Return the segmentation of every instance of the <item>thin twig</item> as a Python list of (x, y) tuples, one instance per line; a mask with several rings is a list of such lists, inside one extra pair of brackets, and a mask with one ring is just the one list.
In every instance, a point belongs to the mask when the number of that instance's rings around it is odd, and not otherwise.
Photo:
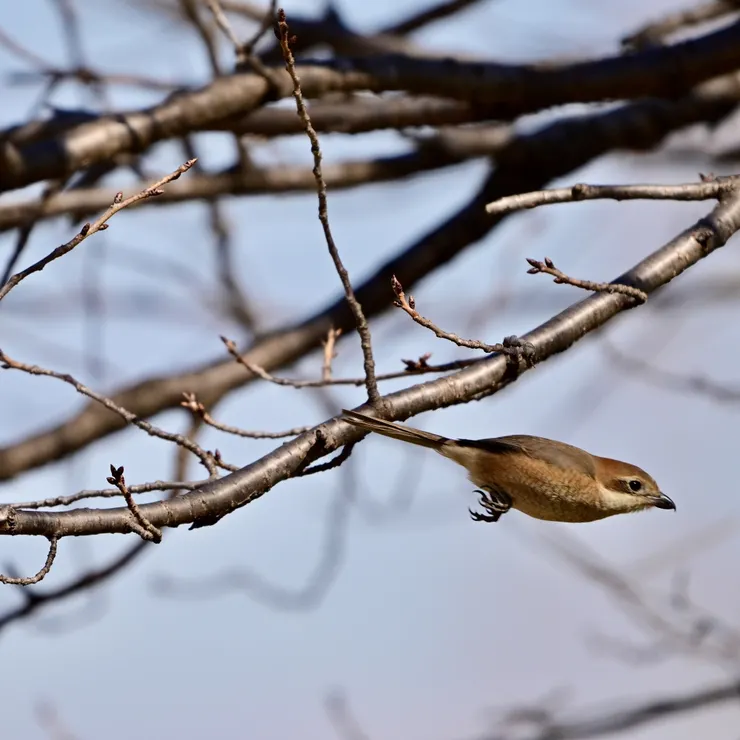
[(254, 47), (272, 24), (275, 17), (276, 0), (272, 0), (267, 15), (263, 18), (260, 26), (252, 38), (244, 43), (239, 41), (227, 17), (219, 0), (205, 0), (214, 16), (215, 21), (233, 45), (235, 53), (236, 64), (235, 68), (237, 71), (244, 70), (247, 66), (267, 80), (271, 86), (279, 88), (279, 82), (274, 70), (266, 66), (259, 57), (254, 54)]
[(602, 283), (570, 277), (555, 267), (553, 261), (546, 256), (544, 262), (538, 261), (531, 258), (525, 258), (531, 267), (526, 273), (531, 274), (537, 274), (542, 273), (552, 275), (556, 284), (567, 284), (582, 289), (596, 292), (619, 293), (632, 297), (640, 304), (645, 303), (648, 299), (647, 293), (635, 287), (616, 283)]
[(219, 62), (218, 53), (218, 46), (213, 27), (207, 25), (201, 15), (198, 2), (195, 0), (179, 0), (179, 5), (182, 13), (186, 20), (191, 23), (200, 37), (206, 50), (210, 66), (214, 77), (220, 77), (222, 73)]
[(675, 185), (646, 184), (640, 185), (592, 185), (580, 183), (569, 187), (521, 193), (501, 198), (486, 204), (486, 212), (498, 216), (544, 205), (602, 199), (625, 200), (636, 200), (640, 199), (657, 200), (696, 201), (718, 198), (736, 187), (737, 177), (720, 177), (698, 183)]
[[(221, 335), (221, 339), (234, 359), (253, 375), (271, 383), (282, 386), (297, 388), (320, 388), (335, 385), (344, 385), (361, 386), (365, 384), (365, 378), (348, 378), (309, 380), (301, 380), (276, 377), (260, 366), (248, 361), (239, 352), (234, 341)], [(417, 360), (400, 360), (407, 366), (404, 370), (375, 376), (378, 382), (429, 373), (449, 372), (465, 368), (479, 361), (478, 359), (464, 359), (438, 365), (429, 365), (425, 362), (432, 355), (428, 353)]]
[(292, 40), (284, 10), (278, 9), (278, 29), (285, 65), (293, 83), (297, 112), (303, 123), (310, 142), (314, 161), (313, 171), (316, 182), (319, 205), (319, 219), (322, 225), (328, 249), (343, 286), (347, 302), (353, 314), (363, 353), (368, 399), (375, 406), (379, 406), (382, 400), (377, 385), (371, 339), (369, 327), (361, 306), (357, 300), (348, 274), (342, 262), (332, 235), (328, 215), (327, 190), (321, 167), (322, 155), (317, 134), (312, 125), (303, 97), (293, 55), (290, 48)]
[(111, 475), (106, 479), (110, 484), (114, 485), (118, 488), (134, 518), (136, 523), (131, 528), (145, 540), (160, 543), (162, 539), (162, 532), (144, 517), (126, 485), (123, 466), (116, 468), (112, 463), (110, 466)]
[(207, 0), (208, 5), (214, 17), (216, 23), (232, 44), (234, 48), (236, 57), (240, 62), (243, 52), (243, 48), (220, 4), (218, 0)]
[[(26, 618), (47, 605), (76, 595), (84, 591), (91, 589), (100, 583), (110, 579), (126, 567), (144, 552), (150, 541), (141, 539), (107, 565), (99, 568), (86, 571), (70, 582), (54, 590), (39, 593), (31, 591), (33, 598), (28, 598), (24, 603), (0, 616), (0, 631), (14, 622)], [(172, 483), (168, 498), (172, 498), (183, 488), (196, 487), (204, 482), (186, 483), (179, 482), (186, 477), (188, 456), (184, 447), (177, 447), (175, 468), (173, 476), (177, 482)], [(129, 493), (143, 492), (146, 487), (160, 484), (165, 488), (168, 484), (161, 482), (129, 487)], [(201, 422), (196, 420), (188, 431), (187, 436), (194, 437)], [(115, 494), (120, 496), (120, 492), (116, 489)], [(19, 510), (23, 505), (18, 505)]]
[(522, 357), (528, 365), (534, 362), (534, 347), (529, 343), (523, 343), (515, 336), (506, 337), (502, 343), (492, 345), (476, 340), (465, 339), (442, 329), (416, 311), (414, 297), (406, 295), (399, 280), (394, 275), (391, 280), (391, 285), (396, 297), (395, 305), (403, 310), (418, 324), (432, 331), (437, 337), (450, 341), (459, 346), (468, 348), (481, 350), (487, 353), (500, 353), (515, 359)]
[[(240, 470), (238, 474), (206, 485), (198, 492), (173, 499), (166, 508), (159, 503), (141, 505), (145, 515), (155, 526), (170, 527), (206, 520), (216, 520), (254, 502), (284, 480), (289, 479), (306, 460), (313, 462), (363, 435), (338, 418), (334, 417)], [(740, 190), (737, 197), (724, 201), (614, 282), (642, 285), (649, 292), (656, 291), (720, 249), (740, 227)], [(447, 407), (471, 401), (471, 397), (489, 397), (515, 380), (508, 371), (506, 357), (496, 356), (471, 369), (460, 371), (456, 376), (437, 379), (387, 396), (384, 401), (389, 407), (387, 417), (394, 419), (405, 419), (433, 408)], [(530, 332), (527, 338), (536, 344), (540, 360), (566, 350), (632, 306), (632, 300), (621, 295), (597, 295), (580, 302), (577, 313), (570, 307)], [(129, 532), (130, 511), (124, 507), (90, 511), (53, 512), (8, 511), (8, 507), (0, 507), (0, 534), (34, 536), (52, 533), (82, 535), (90, 535), (103, 532)], [(315, 443), (320, 431), (326, 435), (322, 451), (316, 452)], [(324, 323), (315, 343), (320, 341), (329, 324)]]
[(273, 25), (276, 14), (277, 0), (271, 0), (270, 5), (257, 30), (254, 34), (242, 47), (246, 55), (253, 56), (255, 48), (257, 44), (265, 34)]
[(25, 602), (0, 616), (0, 631), (14, 622), (27, 617), (46, 605), (75, 595), (83, 591), (90, 589), (99, 583), (108, 579), (119, 572), (141, 553), (147, 545), (147, 541), (137, 541), (133, 546), (107, 565), (97, 569), (90, 569), (70, 582), (56, 589), (41, 593), (29, 592), (32, 598), (27, 598)]
[(51, 181), (46, 187), (38, 201), (32, 217), (19, 228), (15, 246), (9, 258), (0, 281), (0, 286), (4, 286), (12, 275), (16, 265), (22, 254), (29, 242), (31, 234), (35, 227), (43, 217), (43, 212), (49, 201), (60, 192), (68, 181), (69, 177)]
[(13, 577), (0, 574), (0, 583), (11, 585), (17, 585), (24, 586), (36, 584), (42, 580), (49, 573), (57, 553), (58, 537), (49, 537), (49, 549), (45, 563), (41, 569), (33, 576), (29, 577)]
[(220, 573), (214, 573), (204, 578), (191, 578), (187, 580), (166, 575), (160, 577), (152, 584), (154, 593), (158, 596), (194, 598), (212, 598), (219, 595), (241, 592), (273, 609), (297, 611), (313, 610), (323, 603), (329, 590), (336, 581), (345, 559), (349, 519), (351, 512), (352, 485), (343, 485), (337, 492), (330, 505), (324, 530), (324, 539), (319, 558), (304, 586), (297, 589), (286, 588), (273, 584), (257, 573), (243, 567), (231, 568)]
[[(29, 509), (52, 508), (62, 506), (67, 506), (78, 501), (90, 498), (112, 498), (120, 496), (122, 492), (117, 488), (109, 489), (83, 490), (71, 495), (51, 497), (46, 499), (23, 502), (14, 504), (15, 508), (22, 509)], [(205, 483), (213, 479), (209, 478), (198, 481), (163, 481), (159, 480), (127, 487), (130, 494), (146, 493), (158, 491), (189, 490), (194, 490)]]
[[(229, 312), (234, 319), (251, 333), (255, 332), (256, 322), (254, 314), (236, 276), (237, 271), (233, 263), (233, 237), (232, 230), (223, 208), (221, 199), (215, 193), (205, 199), (208, 209), (210, 227), (213, 233), (217, 263), (217, 270), (219, 279), (223, 287), (224, 301)], [(185, 154), (188, 159), (198, 159), (195, 141), (193, 135), (183, 136), (182, 143)], [(234, 136), (235, 143), (240, 156), (243, 151), (238, 136)]]
[(116, 404), (110, 399), (95, 392), (76, 380), (72, 375), (58, 372), (34, 365), (29, 365), (12, 359), (0, 349), (0, 367), (19, 370), (28, 374), (56, 378), (74, 387), (77, 392), (90, 398), (117, 414), (127, 422), (141, 429), (151, 436), (172, 442), (188, 450), (198, 457), (211, 476), (216, 476), (216, 468), (213, 455), (182, 435), (168, 432), (138, 417), (123, 407)]
[(293, 477), (301, 477), (327, 471), (338, 467), (346, 461), (352, 453), (356, 443), (352, 442), (345, 445), (339, 454), (328, 462), (315, 465), (312, 467), (301, 470), (295, 473)]
[(279, 432), (270, 432), (246, 430), (215, 421), (206, 410), (204, 405), (197, 400), (196, 394), (184, 392), (183, 395), (185, 400), (179, 405), (189, 410), (206, 424), (220, 431), (230, 434), (246, 438), (259, 439), (279, 439), (304, 433), (314, 427), (310, 426), (303, 426)]
[(326, 339), (322, 342), (323, 350), (322, 381), (329, 382), (332, 380), (332, 363), (337, 354), (335, 350), (336, 341), (342, 333), (342, 329), (336, 329), (333, 327), (328, 331)]
[[(219, 172), (202, 172), (166, 190), (160, 197), (143, 201), (138, 207), (150, 206), (163, 207), (200, 200), (208, 201), (221, 196), (254, 195), (252, 194), (315, 192), (316, 184), (311, 168), (282, 164), (270, 167), (261, 165), (244, 169), (241, 156)], [(325, 181), (337, 191), (378, 182), (386, 183), (426, 172), (442, 170), (478, 156), (487, 156), (483, 146), (475, 147), (464, 145), (454, 151), (429, 144), (404, 153), (365, 159), (350, 159), (327, 165), (323, 169)], [(12, 228), (25, 225), (37, 218), (45, 220), (61, 215), (82, 219), (81, 213), (107, 206), (115, 194), (107, 187), (95, 186), (75, 188), (52, 196), (44, 204), (36, 197), (0, 205), (0, 231), (4, 232)], [(285, 113), (283, 108), (266, 108), (262, 111)]]
[[(240, 42), (229, 21), (219, 0), (206, 0), (216, 22), (233, 46), (237, 65), (251, 64), (259, 74), (268, 69), (262, 65), (259, 59), (254, 56), (254, 48), (261, 38), (272, 25), (275, 17), (276, 9), (276, 0), (271, 0), (270, 6), (253, 36), (246, 42)], [(256, 68), (255, 63), (261, 68)]]
[(219, 468), (221, 468), (230, 472), (235, 472), (239, 470), (240, 466), (227, 463), (223, 459), (220, 450), (216, 449), (213, 453), (216, 464)]
[(51, 262), (67, 254), (92, 234), (108, 228), (108, 220), (119, 211), (142, 200), (163, 194), (161, 187), (170, 182), (176, 180), (193, 166), (196, 160), (190, 160), (179, 167), (174, 171), (150, 186), (124, 200), (120, 191), (116, 196), (112, 205), (93, 223), (86, 223), (73, 239), (57, 248), (40, 260), (24, 270), (13, 275), (0, 289), (0, 301), (18, 284), (32, 274), (41, 271)]

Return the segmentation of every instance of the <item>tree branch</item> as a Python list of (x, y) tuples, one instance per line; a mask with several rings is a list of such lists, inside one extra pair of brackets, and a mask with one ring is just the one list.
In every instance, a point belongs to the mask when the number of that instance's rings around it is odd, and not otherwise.
[[(380, 268), (355, 292), (368, 318), (391, 308), (392, 293), (387, 286), (394, 274), (407, 289), (487, 234), (504, 217), (490, 217), (484, 210), (487, 203), (510, 194), (537, 189), (553, 179), (561, 177), (613, 149), (651, 149), (671, 132), (698, 122), (718, 122), (735, 110), (740, 94), (740, 73), (713, 80), (675, 102), (650, 100), (609, 111), (557, 121), (532, 134), (516, 136), (497, 156), (497, 165), (470, 202), (436, 228)], [(168, 377), (146, 380), (117, 392), (110, 400), (143, 418), (180, 405), (183, 392), (194, 392), (206, 406), (250, 381), (232, 361), (218, 361)], [(0, 481), (64, 457), (125, 427), (121, 419), (95, 405), (89, 406), (64, 423), (0, 450)], [(343, 296), (332, 305), (307, 318), (256, 341), (246, 354), (247, 360), (269, 372), (293, 362), (319, 346), (331, 326), (349, 332), (355, 325)]]
[(730, 179), (723, 177), (700, 182), (677, 185), (660, 185), (656, 184), (634, 185), (592, 185), (580, 183), (569, 187), (516, 194), (487, 204), (486, 211), (491, 214), (503, 214), (545, 205), (598, 199), (629, 200), (645, 199), (654, 200), (695, 201), (717, 198), (726, 190), (732, 190), (735, 186)]
[(313, 126), (304, 100), (300, 82), (295, 66), (295, 60), (291, 51), (291, 35), (284, 11), (281, 8), (278, 12), (278, 31), (286, 69), (291, 77), (298, 116), (302, 121), (310, 142), (314, 163), (313, 169), (319, 205), (318, 216), (322, 226), (328, 250), (343, 287), (347, 303), (354, 317), (355, 328), (359, 336), (364, 360), (365, 384), (370, 403), (378, 407), (380, 397), (377, 384), (370, 329), (362, 308), (356, 297), (349, 275), (342, 261), (331, 230), (328, 214), (327, 189), (322, 170), (322, 155), (317, 134)]
[[(154, 527), (171, 527), (204, 520), (217, 519), (257, 499), (281, 481), (291, 477), (311, 463), (344, 445), (357, 441), (363, 433), (336, 416), (229, 476), (206, 484), (200, 489), (173, 499), (139, 506), (141, 513)], [(736, 192), (717, 205), (713, 211), (613, 282), (635, 286), (648, 293), (664, 285), (723, 245), (740, 227), (740, 193)], [(451, 376), (411, 387), (384, 397), (383, 403), (389, 419), (402, 420), (419, 413), (491, 395), (512, 382), (512, 375), (507, 372), (507, 357), (494, 355)], [(97, 510), (80, 509), (64, 512), (25, 511), (6, 506), (0, 509), (0, 534), (62, 536), (129, 532), (131, 515), (128, 508)], [(634, 306), (634, 299), (621, 294), (601, 293), (591, 296), (565, 310), (522, 338), (534, 345), (540, 361), (565, 350), (621, 312)], [(526, 364), (520, 363), (519, 372), (527, 371)]]
[[(447, 59), (440, 60), (393, 56), (317, 61), (297, 67), (305, 97), (318, 97), (331, 92), (369, 91), (374, 92), (405, 91), (412, 94), (438, 96), (487, 106), (489, 117), (505, 121), (555, 105), (650, 97), (676, 98), (691, 87), (716, 76), (735, 71), (740, 65), (740, 20), (723, 29), (672, 46), (574, 64), (541, 67), (480, 63), (462, 63)], [(273, 70), (270, 81), (255, 73), (242, 73), (219, 78), (200, 90), (176, 93), (158, 106), (82, 124), (52, 139), (18, 147), (6, 139), (0, 147), (0, 193), (42, 180), (58, 178), (126, 152), (143, 151), (158, 142), (197, 131), (234, 116), (242, 116), (262, 105), (269, 96), (284, 97), (292, 93), (292, 84), (285, 70)]]
[[(677, 696), (653, 700), (628, 708), (593, 716), (584, 720), (577, 720), (570, 722), (545, 721), (542, 730), (529, 735), (525, 740), (581, 740), (624, 732), (666, 718), (729, 702), (737, 702), (740, 697), (740, 681), (736, 680), (706, 689)], [(505, 736), (498, 734), (488, 734), (479, 740), (505, 740)]]

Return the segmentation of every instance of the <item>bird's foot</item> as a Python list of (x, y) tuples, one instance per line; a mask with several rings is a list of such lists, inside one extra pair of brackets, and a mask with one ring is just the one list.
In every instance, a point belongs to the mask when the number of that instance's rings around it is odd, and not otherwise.
[(469, 512), (473, 521), (497, 522), (502, 515), (508, 511), (512, 506), (512, 499), (508, 494), (488, 487), (484, 487), (475, 491), (480, 494), (479, 503), (487, 513), (483, 513), (475, 512), (469, 509)]

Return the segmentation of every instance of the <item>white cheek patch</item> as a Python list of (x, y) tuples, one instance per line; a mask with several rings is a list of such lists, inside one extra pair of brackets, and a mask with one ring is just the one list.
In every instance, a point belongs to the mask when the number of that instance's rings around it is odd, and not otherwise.
[(639, 511), (650, 507), (650, 503), (642, 497), (638, 495), (619, 492), (601, 486), (601, 497), (605, 508), (609, 510), (624, 512)]

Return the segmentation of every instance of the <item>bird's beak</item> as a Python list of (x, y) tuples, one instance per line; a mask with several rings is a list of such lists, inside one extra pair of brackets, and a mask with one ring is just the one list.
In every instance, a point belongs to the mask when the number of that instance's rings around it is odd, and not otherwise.
[(656, 508), (671, 510), (676, 510), (676, 506), (673, 500), (664, 494), (659, 492), (659, 495), (650, 498), (651, 504)]

